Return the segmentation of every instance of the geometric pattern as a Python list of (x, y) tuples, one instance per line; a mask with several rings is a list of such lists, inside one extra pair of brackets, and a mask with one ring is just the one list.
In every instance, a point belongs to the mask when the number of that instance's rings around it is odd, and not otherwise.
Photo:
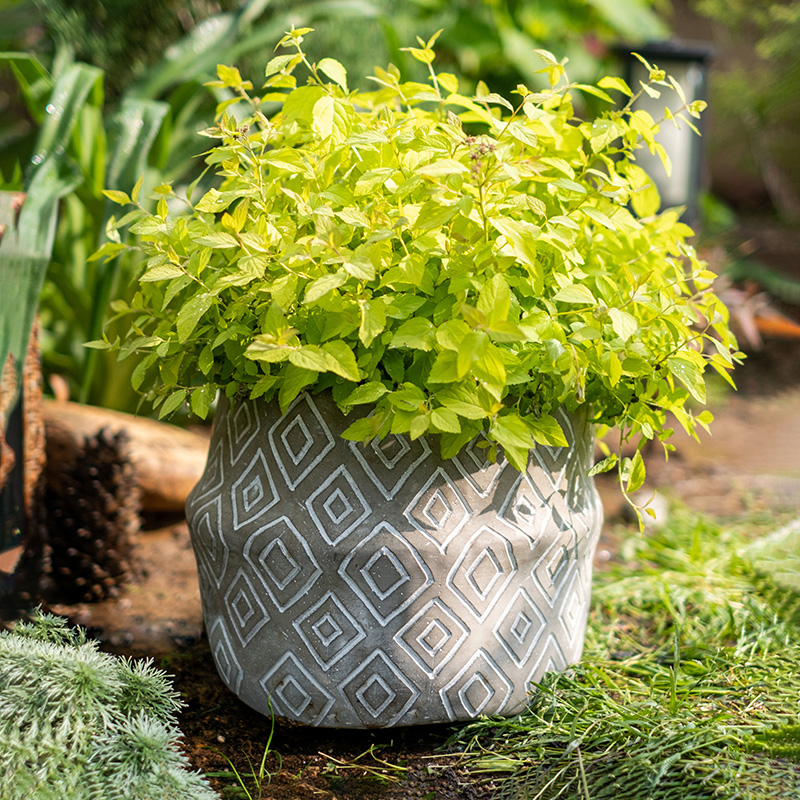
[(558, 412), (569, 448), (536, 446), (522, 475), (500, 453), (490, 462), (482, 434), (449, 460), (440, 459), (436, 437), (390, 435), (365, 445), (341, 439), (341, 433), (365, 411), (342, 415), (327, 392), (302, 394), (282, 416), (275, 402), (221, 399), (205, 472), (186, 505), (198, 568), (206, 627), (220, 678), (243, 700), (258, 710), (318, 726), (367, 728), (464, 720), (487, 714), (513, 714), (524, 706), (530, 690), (548, 671), (562, 670), (580, 658), (589, 603), (592, 559), (602, 519), (601, 505), (588, 471), (592, 461), (592, 432), (585, 417)]

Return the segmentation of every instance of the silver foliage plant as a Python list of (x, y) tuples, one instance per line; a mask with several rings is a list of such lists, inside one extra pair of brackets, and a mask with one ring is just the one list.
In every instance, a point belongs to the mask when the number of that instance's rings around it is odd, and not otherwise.
[(64, 800), (96, 800), (114, 797), (124, 800), (219, 800), (200, 775), (191, 771), (187, 757), (179, 750), (180, 733), (173, 715), (183, 705), (165, 673), (146, 662), (128, 660), (100, 652), (81, 629), (72, 630), (62, 618), (40, 613), (31, 623), (19, 623), (13, 631), (0, 633), (0, 800)]

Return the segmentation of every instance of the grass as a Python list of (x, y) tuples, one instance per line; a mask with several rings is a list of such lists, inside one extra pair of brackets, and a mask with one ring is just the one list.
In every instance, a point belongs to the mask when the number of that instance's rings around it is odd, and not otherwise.
[(271, 718), (271, 725), (270, 732), (263, 750), (260, 762), (257, 767), (245, 753), (248, 764), (247, 770), (239, 771), (230, 758), (222, 753), (217, 752), (222, 755), (230, 766), (230, 770), (211, 772), (207, 773), (207, 777), (221, 778), (228, 782), (223, 790), (226, 795), (244, 797), (248, 800), (262, 800), (265, 796), (265, 792), (272, 780), (273, 775), (267, 768), (268, 757), (272, 756), (277, 762), (277, 773), (282, 769), (282, 757), (273, 750), (272, 746), (275, 730), (275, 719), (274, 714)]
[(498, 797), (513, 800), (722, 800), (800, 797), (800, 597), (794, 572), (787, 572), (786, 545), (797, 538), (797, 526), (787, 526), (779, 536), (756, 542), (757, 524), (727, 527), (684, 513), (677, 513), (664, 531), (625, 541), (619, 562), (597, 576), (584, 660), (567, 674), (546, 676), (527, 711), (515, 718), (477, 721), (458, 732), (473, 771), (499, 787)]

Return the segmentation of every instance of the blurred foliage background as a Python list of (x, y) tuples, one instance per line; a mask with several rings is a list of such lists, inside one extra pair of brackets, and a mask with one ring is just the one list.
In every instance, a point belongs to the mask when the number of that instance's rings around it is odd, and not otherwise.
[(0, 359), (18, 347), (8, 331), (27, 329), (32, 299), (40, 295), (44, 373), (61, 375), (69, 382), (71, 398), (125, 410), (135, 410), (138, 401), (129, 388), (127, 362), (116, 363), (104, 352), (83, 348), (83, 341), (99, 338), (113, 300), (130, 297), (136, 265), (126, 253), (104, 265), (89, 258), (103, 239), (112, 210), (102, 194), (104, 187), (130, 191), (140, 175), (145, 175), (143, 195), (165, 180), (186, 185), (199, 176), (202, 141), (194, 134), (209, 124), (224, 90), (205, 88), (218, 63), (233, 64), (256, 82), (281, 35), (293, 25), (316, 28), (308, 42), (311, 56), (334, 55), (355, 79), (391, 62), (410, 78), (422, 67), (400, 49), (443, 28), (436, 57), (473, 86), (480, 78), (506, 92), (521, 82), (538, 86), (540, 64), (531, 51), (541, 46), (568, 60), (570, 78), (584, 80), (622, 72), (613, 55), (614, 46), (668, 38), (675, 31), (693, 38), (713, 38), (723, 52), (719, 71), (712, 73), (712, 159), (727, 203), (736, 207), (735, 175), (744, 176), (748, 203), (793, 223), (800, 212), (800, 164), (794, 156), (793, 134), (800, 121), (800, 50), (795, 46), (800, 30), (800, 0), (768, 3), (754, 0), (406, 0), (130, 0), (0, 0), (0, 191), (26, 190), (29, 227), (37, 217), (52, 235), (40, 234), (36, 252), (10, 236), (0, 245), (0, 283), (25, 278), (4, 301)]

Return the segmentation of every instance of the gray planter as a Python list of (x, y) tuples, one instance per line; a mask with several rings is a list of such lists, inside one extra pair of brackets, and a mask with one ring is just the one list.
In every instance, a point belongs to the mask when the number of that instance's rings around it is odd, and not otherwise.
[(592, 433), (584, 418), (560, 416), (571, 448), (537, 447), (523, 476), (502, 460), (490, 465), (475, 441), (451, 461), (440, 460), (435, 442), (392, 436), (366, 447), (339, 438), (354, 416), (344, 418), (328, 395), (299, 397), (283, 417), (275, 404), (249, 401), (220, 405), (205, 474), (188, 499), (187, 512), (199, 571), (205, 623), (219, 674), (232, 691), (255, 709), (319, 726), (367, 728), (463, 720), (484, 714), (513, 714), (523, 706), (531, 683), (551, 670), (562, 670), (580, 657), (589, 603), (592, 559), (602, 519), (601, 504), (587, 471), (591, 463)]

